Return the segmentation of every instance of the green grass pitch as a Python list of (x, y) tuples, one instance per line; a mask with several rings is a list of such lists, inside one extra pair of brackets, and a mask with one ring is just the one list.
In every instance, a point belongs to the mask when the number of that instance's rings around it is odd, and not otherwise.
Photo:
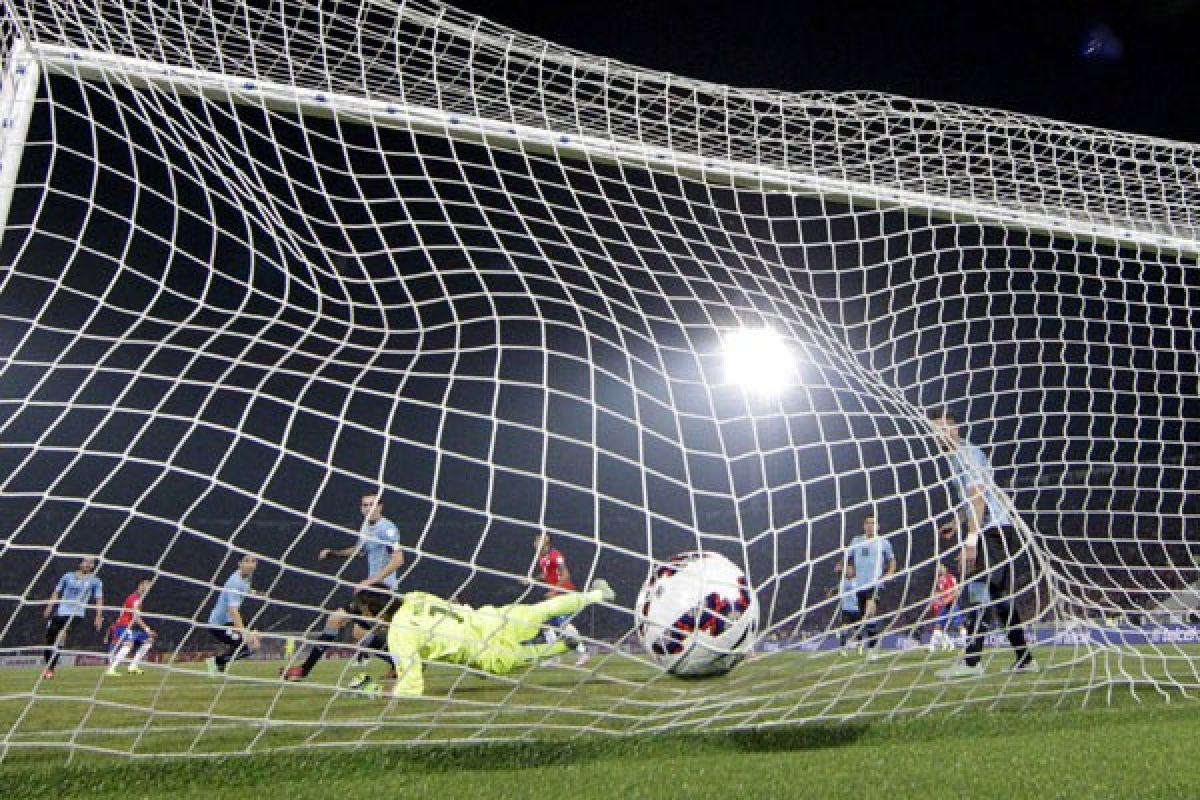
[(397, 701), (336, 689), (349, 675), (346, 662), (324, 661), (309, 684), (281, 686), (276, 662), (242, 662), (228, 679), (209, 677), (197, 667), (149, 667), (145, 675), (108, 678), (91, 667), (62, 669), (55, 681), (39, 683), (35, 669), (0, 670), (0, 795), (6, 798), (271, 797), (797, 797), (1200, 797), (1200, 648), (1093, 650), (1058, 647), (1038, 651), (1042, 673), (1008, 674), (1009, 653), (997, 650), (983, 679), (942, 682), (933, 673), (950, 662), (922, 651), (894, 654), (874, 662), (832, 654), (778, 653), (758, 658), (720, 679), (687, 682), (665, 677), (636, 657), (609, 655), (583, 669), (545, 666), (502, 679), (436, 666), (430, 669), (427, 698)]

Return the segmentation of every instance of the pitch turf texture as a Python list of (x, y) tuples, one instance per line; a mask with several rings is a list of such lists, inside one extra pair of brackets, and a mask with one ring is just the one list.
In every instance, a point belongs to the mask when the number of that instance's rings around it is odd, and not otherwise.
[[(223, 681), (196, 669), (149, 667), (145, 675), (103, 679), (99, 668), (65, 668), (53, 682), (39, 682), (35, 670), (0, 669), (0, 798), (103, 798), (240, 796), (314, 798), (345, 797), (890, 797), (924, 796), (1129, 798), (1200, 797), (1200, 648), (1092, 651), (1060, 647), (1037, 651), (1042, 673), (1010, 674), (1008, 651), (996, 651), (984, 678), (943, 682), (933, 675), (950, 661), (914, 651), (871, 662), (831, 654), (777, 653), (745, 664), (724, 678), (687, 682), (663, 677), (639, 659), (612, 655), (586, 668), (542, 667), (504, 680), (437, 666), (430, 669), (426, 699), (394, 701), (333, 688), (349, 677), (345, 662), (323, 662), (309, 684), (280, 686), (277, 662), (243, 662)], [(131, 760), (126, 753), (175, 757)]]

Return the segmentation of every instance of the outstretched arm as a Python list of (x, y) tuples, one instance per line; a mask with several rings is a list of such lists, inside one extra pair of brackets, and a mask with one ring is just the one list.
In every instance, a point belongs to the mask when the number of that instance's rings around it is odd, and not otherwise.
[(342, 558), (352, 558), (361, 555), (360, 547), (356, 545), (351, 547), (341, 548), (324, 548), (319, 551), (318, 556), (318, 560), (324, 560), (331, 557)]

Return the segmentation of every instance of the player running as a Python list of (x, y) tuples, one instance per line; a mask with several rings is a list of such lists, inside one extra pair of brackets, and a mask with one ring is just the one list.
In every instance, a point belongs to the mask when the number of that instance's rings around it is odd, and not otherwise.
[[(406, 563), (399, 542), (399, 533), (396, 525), (382, 515), (384, 508), (382, 498), (377, 492), (366, 492), (360, 498), (360, 510), (364, 520), (357, 543), (350, 547), (338, 549), (325, 548), (318, 553), (320, 561), (333, 557), (347, 559), (366, 556), (369, 576), (353, 588), (355, 595), (381, 585), (392, 592), (398, 584), (397, 571)], [(394, 674), (391, 658), (387, 653), (386, 639), (382, 634), (371, 630), (372, 623), (357, 615), (353, 598), (346, 605), (330, 614), (321, 633), (310, 647), (307, 657), (301, 665), (289, 667), (282, 672), (282, 677), (289, 682), (305, 680), (347, 623), (353, 621), (356, 640), (362, 643), (363, 653), (372, 653), (389, 663), (388, 679)], [(372, 680), (366, 672), (356, 675), (350, 683), (351, 688), (366, 687)]]
[(72, 622), (83, 617), (87, 606), (93, 603), (95, 611), (94, 625), (97, 632), (103, 628), (103, 589), (101, 580), (95, 575), (96, 559), (89, 557), (84, 557), (75, 571), (63, 575), (58, 582), (44, 611), (44, 616), (48, 621), (45, 641), (46, 647), (43, 652), (44, 667), (42, 678), (48, 680), (53, 678), (67, 634)]
[(505, 675), (515, 669), (540, 662), (571, 649), (575, 643), (569, 635), (547, 644), (530, 644), (548, 621), (556, 617), (573, 614), (594, 603), (613, 601), (614, 592), (606, 581), (597, 579), (588, 592), (564, 592), (535, 604), (472, 607), (447, 601), (428, 593), (414, 592), (393, 596), (380, 610), (371, 609), (388, 627), (388, 647), (395, 661), (398, 676), (392, 691), (393, 697), (414, 697), (424, 693), (423, 661), (438, 661), (469, 666), (494, 675)]
[[(536, 562), (539, 581), (547, 586), (546, 598), (551, 598), (567, 592), (574, 592), (576, 588), (566, 564), (563, 554), (552, 546), (550, 534), (542, 533), (536, 540)], [(570, 622), (567, 614), (549, 620), (544, 632), (544, 637), (547, 644), (553, 644), (558, 637), (560, 631), (577, 642), (575, 649), (578, 654), (576, 666), (584, 666), (590, 658), (586, 646), (579, 637), (578, 632)]]
[(889, 541), (878, 536), (878, 525), (875, 515), (867, 515), (863, 520), (863, 533), (854, 537), (850, 543), (848, 565), (852, 564), (855, 583), (867, 649), (872, 651), (879, 645), (880, 633), (877, 619), (879, 592), (884, 581), (889, 579), (896, 573), (897, 563), (893, 549)]
[(259, 636), (247, 628), (241, 610), (244, 599), (251, 591), (251, 580), (257, 565), (257, 557), (245, 553), (239, 560), (238, 568), (226, 581), (208, 618), (208, 631), (215, 639), (229, 647), (225, 652), (206, 659), (206, 668), (210, 674), (224, 673), (230, 662), (248, 657), (259, 647)]
[(127, 657), (134, 646), (139, 646), (126, 670), (128, 674), (140, 674), (144, 672), (139, 666), (153, 646), (156, 636), (155, 631), (146, 624), (141, 613), (141, 607), (144, 596), (151, 586), (151, 578), (140, 579), (134, 592), (127, 596), (123, 604), (121, 613), (114, 624), (111, 635), (111, 646), (113, 653), (105, 674), (111, 676), (119, 675), (118, 668), (123, 659)]

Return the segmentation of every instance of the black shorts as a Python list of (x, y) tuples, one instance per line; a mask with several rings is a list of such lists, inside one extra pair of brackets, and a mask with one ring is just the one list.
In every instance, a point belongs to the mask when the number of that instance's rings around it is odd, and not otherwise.
[(61, 632), (65, 635), (69, 631), (71, 623), (76, 618), (69, 616), (61, 616), (55, 615), (50, 618), (47, 623), (47, 639), (48, 643), (53, 643)]
[(212, 636), (220, 642), (230, 647), (237, 647), (243, 643), (243, 638), (240, 632), (236, 629), (232, 627), (220, 626), (208, 626), (207, 630)]
[(867, 605), (869, 601), (874, 601), (878, 603), (880, 587), (877, 585), (868, 588), (856, 591), (857, 600), (860, 610), (859, 615), (866, 614)]
[[(1020, 576), (1026, 572), (1029, 560), (1028, 549), (1024, 547), (1014, 526), (1006, 525), (987, 528), (981, 532), (977, 545), (974, 571), (967, 583), (987, 583), (991, 599), (1009, 598), (1016, 593)], [(970, 595), (969, 586), (964, 593), (965, 597)]]
[(839, 613), (839, 626), (846, 626), (855, 624), (861, 621), (862, 617), (862, 611), (852, 611), (842, 608)]
[(370, 629), (380, 622), (373, 614), (364, 613), (377, 609), (381, 611), (394, 597), (394, 591), (384, 583), (374, 583), (354, 595), (341, 609), (348, 616), (354, 624), (366, 629)]

